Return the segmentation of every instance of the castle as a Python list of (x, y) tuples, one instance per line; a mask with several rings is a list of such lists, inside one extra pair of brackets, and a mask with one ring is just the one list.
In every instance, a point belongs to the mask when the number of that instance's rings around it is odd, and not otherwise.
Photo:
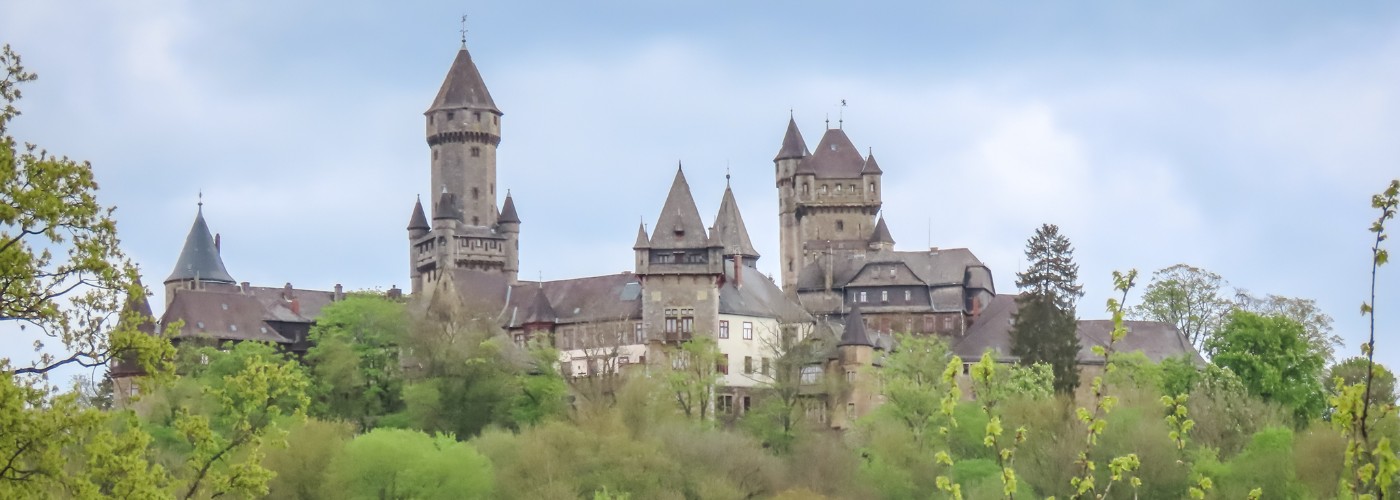
[[(711, 404), (719, 415), (742, 414), (770, 381), (780, 339), (802, 339), (821, 347), (820, 357), (800, 370), (813, 418), (841, 429), (882, 402), (869, 368), (880, 364), (895, 332), (944, 336), (962, 359), (973, 361), (989, 348), (1011, 363), (1009, 329), (1015, 310), (1014, 295), (997, 295), (990, 269), (966, 248), (899, 251), (881, 212), (883, 171), (872, 154), (861, 154), (842, 128), (827, 128), (812, 151), (791, 116), (773, 161), (779, 208), (781, 287), (754, 267), (762, 255), (754, 248), (734, 193), (727, 185), (711, 224), (706, 226), (680, 164), (650, 231), (642, 224), (633, 243), (634, 269), (615, 274), (550, 281), (526, 281), (519, 278), (519, 254), (523, 221), (508, 191), (497, 209), (496, 154), (502, 135), (502, 114), (464, 43), (424, 116), (430, 159), (429, 212), (420, 199), (412, 206), (407, 227), (410, 292), (429, 308), (466, 310), (492, 324), (518, 346), (535, 339), (552, 343), (560, 352), (559, 369), (567, 376), (583, 379), (668, 363), (679, 344), (702, 335), (716, 340), (721, 387)], [(308, 348), (306, 334), (322, 307), (344, 296), (338, 284), (332, 292), (236, 283), (220, 261), (218, 236), (212, 236), (200, 208), (173, 273), (165, 280), (166, 306), (159, 323), (185, 322), (175, 341), (206, 336), (222, 341), (269, 340), (298, 353)], [(1137, 321), (1121, 348), (1142, 351), (1155, 360), (1195, 352), (1170, 325)], [(1081, 321), (1081, 364), (1095, 364), (1090, 348), (1107, 341), (1103, 322)], [(120, 364), (112, 369), (120, 392), (136, 390), (127, 381)]]

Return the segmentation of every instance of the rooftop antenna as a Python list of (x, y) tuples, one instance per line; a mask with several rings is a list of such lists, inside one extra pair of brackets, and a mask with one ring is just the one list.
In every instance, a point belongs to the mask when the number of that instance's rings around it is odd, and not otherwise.
[(461, 47), (465, 50), (466, 46), (467, 21), (468, 16), (464, 14), (461, 17), (461, 27), (460, 31), (461, 35)]
[(843, 128), (843, 119), (844, 109), (847, 105), (847, 101), (845, 99), (841, 99), (839, 108), (838, 121), (838, 128)]

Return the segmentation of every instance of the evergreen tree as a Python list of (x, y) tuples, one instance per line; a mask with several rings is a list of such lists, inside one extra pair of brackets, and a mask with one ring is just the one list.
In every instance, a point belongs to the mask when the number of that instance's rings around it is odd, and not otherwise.
[(1061, 393), (1071, 393), (1079, 384), (1076, 360), (1080, 347), (1076, 333), (1076, 319), (1075, 306), (1077, 299), (1083, 295), (1082, 287), (1078, 282), (1078, 266), (1073, 261), (1073, 249), (1068, 239), (1060, 233), (1056, 225), (1045, 223), (1027, 243), (1026, 256), (1030, 264), (1026, 270), (1017, 274), (1017, 285), (1023, 293), (1017, 299), (1018, 306), (1011, 332), (1013, 342), (1012, 354), (1019, 357), (1022, 364), (1045, 363), (1051, 366), (1055, 377), (1054, 388)]

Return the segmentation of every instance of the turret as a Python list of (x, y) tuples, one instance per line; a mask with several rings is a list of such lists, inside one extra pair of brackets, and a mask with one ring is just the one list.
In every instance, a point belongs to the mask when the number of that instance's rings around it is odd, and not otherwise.
[(892, 251), (895, 243), (884, 219), (881, 215), (874, 230), (868, 240), (869, 248), (874, 251)]
[(731, 188), (727, 185), (713, 226), (712, 235), (717, 237), (722, 247), (721, 254), (727, 265), (732, 265), (736, 285), (742, 284), (745, 266), (752, 269), (760, 256), (754, 248)]
[(791, 116), (778, 153), (774, 158), (776, 183), (779, 193), (780, 237), (780, 267), (783, 290), (791, 296), (795, 298), (795, 287), (798, 271), (802, 264), (801, 237), (797, 215), (798, 197), (799, 193), (795, 175), (800, 164), (809, 153), (804, 140), (794, 118)]
[(512, 196), (508, 190), (497, 220), (497, 230), (507, 238), (504, 243), (505, 259), (503, 270), (507, 275), (509, 282), (513, 284), (517, 281), (519, 268), (519, 248), (520, 220)]
[(202, 283), (219, 283), (232, 284), (236, 282), (227, 271), (221, 259), (219, 247), (211, 233), (202, 214), (202, 202), (200, 202), (196, 217), (188, 234), (172, 274), (164, 282), (166, 289), (165, 299), (167, 307), (174, 296), (174, 290), (178, 288), (196, 288)]

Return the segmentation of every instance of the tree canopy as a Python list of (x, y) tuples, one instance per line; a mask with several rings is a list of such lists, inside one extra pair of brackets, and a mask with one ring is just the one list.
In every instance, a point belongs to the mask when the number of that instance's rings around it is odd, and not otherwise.
[(1064, 393), (1072, 392), (1079, 384), (1077, 361), (1080, 346), (1077, 334), (1076, 302), (1083, 293), (1078, 280), (1078, 266), (1073, 260), (1073, 249), (1068, 239), (1060, 233), (1058, 227), (1052, 224), (1044, 224), (1028, 242), (1025, 254), (1029, 262), (1027, 269), (1017, 274), (1017, 285), (1023, 292), (1017, 299), (1018, 309), (1011, 329), (1012, 353), (1024, 364), (1045, 363), (1051, 366), (1055, 377), (1055, 390)]
[(1177, 264), (1154, 272), (1152, 281), (1144, 291), (1141, 304), (1130, 311), (1135, 318), (1172, 323), (1197, 350), (1202, 348), (1204, 341), (1218, 330), (1222, 321), (1233, 307), (1233, 303), (1221, 291), (1228, 285), (1221, 276), (1212, 272), (1185, 264)]
[(1294, 320), (1280, 316), (1263, 316), (1250, 312), (1237, 310), (1231, 313), (1219, 334), (1206, 342), (1205, 347), (1214, 364), (1231, 370), (1238, 375), (1252, 393), (1268, 401), (1275, 401), (1291, 409), (1300, 423), (1321, 415), (1324, 403), (1321, 381), (1325, 363), (1323, 355), (1315, 350), (1308, 340), (1303, 326)]

